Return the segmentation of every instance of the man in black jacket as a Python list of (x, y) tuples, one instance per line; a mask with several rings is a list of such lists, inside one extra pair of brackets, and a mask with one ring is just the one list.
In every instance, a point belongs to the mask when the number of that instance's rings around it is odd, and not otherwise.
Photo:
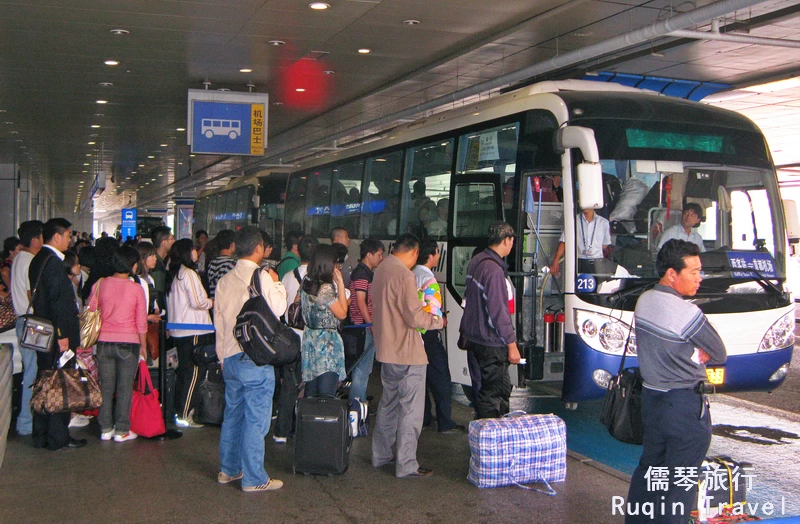
[[(71, 233), (71, 223), (62, 218), (54, 218), (45, 223), (43, 230), (44, 245), (31, 262), (28, 275), (33, 296), (33, 311), (35, 315), (47, 318), (52, 322), (57, 336), (52, 349), (49, 353), (37, 353), (37, 362), (40, 373), (47, 369), (52, 369), (56, 366), (61, 354), (69, 349), (75, 350), (80, 344), (80, 327), (78, 317), (78, 311), (72, 284), (63, 267), (64, 252), (69, 248)], [(51, 415), (33, 414), (33, 437), (35, 447), (40, 448), (46, 447), (51, 450), (82, 447), (86, 445), (86, 439), (77, 440), (70, 437), (68, 426), (70, 418), (69, 412)]]

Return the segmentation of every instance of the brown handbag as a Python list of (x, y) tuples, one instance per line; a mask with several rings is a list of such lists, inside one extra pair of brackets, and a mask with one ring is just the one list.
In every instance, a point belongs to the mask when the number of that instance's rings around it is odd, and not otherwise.
[(151, 359), (154, 360), (158, 359), (160, 352), (160, 333), (161, 321), (155, 322), (148, 322), (147, 332), (146, 337), (147, 349)]
[(33, 385), (31, 408), (34, 413), (41, 414), (50, 414), (90, 410), (99, 408), (102, 404), (102, 394), (98, 384), (86, 369), (72, 367), (64, 367), (58, 369), (43, 370)]

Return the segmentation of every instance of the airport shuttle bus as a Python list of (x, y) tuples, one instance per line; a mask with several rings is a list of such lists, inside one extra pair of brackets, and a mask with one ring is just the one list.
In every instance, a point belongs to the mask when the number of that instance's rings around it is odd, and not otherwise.
[[(726, 364), (709, 369), (709, 379), (722, 391), (773, 389), (781, 384), (788, 370), (794, 339), (794, 305), (784, 286), (787, 249), (783, 209), (774, 168), (764, 137), (753, 123), (736, 113), (653, 93), (597, 82), (545, 82), (436, 114), (391, 130), (381, 139), (304, 161), (288, 176), (284, 231), (297, 230), (325, 240), (332, 227), (345, 226), (354, 240), (349, 256), (358, 258), (358, 239), (380, 238), (388, 248), (397, 235), (407, 231), (436, 238), (443, 256), (435, 275), (445, 286), (445, 310), (449, 311), (445, 340), (453, 382), (470, 385), (466, 353), (457, 347), (466, 269), (475, 250), (487, 247), (487, 226), (498, 219), (511, 223), (520, 235), (508, 260), (510, 277), (516, 292), (514, 313), (519, 345), (528, 363), (511, 369), (512, 378), (561, 382), (561, 398), (569, 404), (601, 397), (610, 378), (617, 372), (622, 352), (627, 350), (626, 366), (637, 366), (636, 343), (631, 327), (636, 298), (656, 283), (655, 259), (663, 232), (680, 222), (682, 207), (693, 202), (703, 210), (704, 220), (694, 231), (702, 238), (705, 279), (694, 301), (721, 334), (729, 354)], [(587, 260), (578, 248), (580, 210), (590, 208), (610, 221), (610, 241), (601, 258)], [(564, 263), (557, 279), (547, 271), (563, 232), (565, 247)]]

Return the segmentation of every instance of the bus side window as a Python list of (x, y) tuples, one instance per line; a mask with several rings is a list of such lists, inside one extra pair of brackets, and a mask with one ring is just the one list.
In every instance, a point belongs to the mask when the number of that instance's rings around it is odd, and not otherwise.
[(363, 239), (371, 237), (385, 239), (393, 238), (397, 235), (398, 215), (401, 183), (403, 151), (396, 151), (367, 159), (365, 169), (364, 181), (361, 191), (362, 202), (361, 215), (361, 231)]
[(446, 233), (446, 218), (442, 220), (437, 203), (449, 195), (454, 145), (454, 138), (408, 149), (406, 155), (406, 169), (403, 187), (404, 192), (402, 202), (401, 231), (413, 233), (420, 237), (431, 235), (439, 237)]

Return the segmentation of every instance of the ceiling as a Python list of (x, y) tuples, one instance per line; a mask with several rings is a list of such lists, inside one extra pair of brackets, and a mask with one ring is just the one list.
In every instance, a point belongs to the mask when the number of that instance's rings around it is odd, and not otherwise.
[[(54, 198), (55, 212), (68, 216), (92, 211), (85, 203), (96, 171), (110, 175), (109, 188), (95, 203), (96, 213), (110, 212), (130, 202), (157, 206), (227, 180), (261, 164), (293, 161), (304, 145), (325, 142), (324, 138), (361, 125), (350, 137), (339, 137), (338, 145), (375, 132), (382, 126), (363, 127), (368, 123), (514, 71), (546, 61), (711, 3), (705, 0), (674, 2), (663, 0), (498, 0), (328, 0), (329, 10), (310, 10), (308, 0), (0, 0), (0, 163), (16, 162), (33, 180), (36, 188)], [(659, 36), (588, 60), (538, 74), (526, 81), (572, 77), (603, 71), (725, 83), (739, 89), (799, 74), (800, 49)], [(202, 89), (207, 81), (210, 89), (269, 92), (268, 150), (265, 158), (190, 156), (185, 134), (187, 89)], [(744, 112), (764, 128), (778, 164), (800, 163), (800, 151), (792, 151), (800, 120), (786, 118), (800, 111), (800, 87), (768, 93), (742, 92), (748, 96), (721, 98), (714, 103)], [(723, 32), (800, 40), (800, 1), (771, 0), (727, 15), (719, 24)], [(702, 20), (689, 29), (709, 30), (709, 21)], [(504, 86), (496, 86), (480, 96), (490, 96)], [(301, 95), (294, 90), (301, 85), (311, 88)]]

